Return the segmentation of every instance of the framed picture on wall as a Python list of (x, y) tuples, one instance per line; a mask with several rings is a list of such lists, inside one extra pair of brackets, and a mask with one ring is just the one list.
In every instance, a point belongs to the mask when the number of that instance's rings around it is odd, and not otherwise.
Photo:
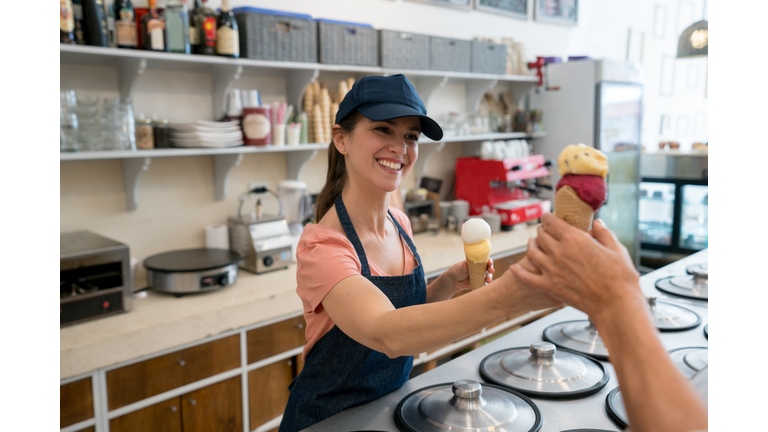
[(578, 24), (578, 0), (535, 0), (536, 4), (534, 11), (534, 16), (535, 20), (540, 22), (570, 26), (574, 26)]
[(500, 14), (524, 20), (528, 20), (528, 6), (529, 0), (474, 0), (474, 5), (475, 9), (495, 14)]
[(408, 0), (406, 1), (425, 3), (444, 6), (468, 10), (472, 8), (472, 0)]

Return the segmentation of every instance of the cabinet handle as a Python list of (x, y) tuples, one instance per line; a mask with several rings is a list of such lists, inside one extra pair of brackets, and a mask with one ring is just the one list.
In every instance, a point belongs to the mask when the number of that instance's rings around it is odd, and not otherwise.
[(296, 325), (297, 330), (298, 329), (302, 329), (304, 328), (304, 324), (302, 323), (300, 323)]
[(171, 411), (175, 413), (177, 411), (177, 407), (176, 406), (172, 406), (170, 407)]
[(183, 360), (179, 360), (179, 365), (183, 367), (184, 365), (185, 367), (186, 362)]
[(191, 399), (190, 400), (190, 404), (193, 406), (195, 406), (197, 402), (195, 401), (197, 400)]
[(287, 362), (287, 366), (288, 364), (289, 366), (292, 365), (292, 360), (288, 360)]

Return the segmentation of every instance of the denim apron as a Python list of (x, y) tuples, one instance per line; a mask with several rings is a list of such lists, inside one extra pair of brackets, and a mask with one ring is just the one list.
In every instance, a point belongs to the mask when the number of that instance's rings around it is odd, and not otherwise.
[[(408, 380), (413, 364), (413, 356), (403, 356), (392, 359), (355, 341), (343, 333), (338, 327), (334, 327), (322, 337), (308, 353), (303, 369), (289, 386), (290, 394), (279, 432), (297, 432), (349, 408), (367, 403), (401, 387)], [(350, 219), (340, 195), (335, 204), (336, 211), (347, 237), (354, 247), (362, 266), (362, 275), (383, 292), (396, 308), (422, 304), (426, 303), (426, 282), (420, 258), (412, 241), (394, 217), (389, 213), (397, 229), (417, 260), (417, 266), (410, 274), (399, 276), (372, 276), (364, 250)]]

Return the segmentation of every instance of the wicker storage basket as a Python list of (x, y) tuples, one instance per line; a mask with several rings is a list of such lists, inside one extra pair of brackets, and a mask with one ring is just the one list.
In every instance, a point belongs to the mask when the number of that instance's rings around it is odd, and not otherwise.
[(489, 43), (490, 42), (473, 41), (471, 53), (471, 72), (493, 74), (506, 74), (506, 61), (507, 49), (505, 45)]
[(430, 38), (430, 69), (435, 70), (440, 70), (466, 72), (470, 72), (471, 46), (471, 41), (444, 38), (432, 36)]
[(241, 56), (251, 59), (304, 62), (317, 62), (317, 26), (310, 16), (250, 7), (240, 7), (233, 10), (238, 23), (240, 40)]
[(326, 20), (317, 20), (319, 48), (319, 59), (320, 63), (337, 64), (344, 64), (364, 66), (377, 66), (379, 57), (378, 52), (378, 32), (369, 25), (363, 24)]
[(430, 49), (429, 36), (390, 30), (379, 30), (380, 52), (380, 66), (386, 68), (398, 68), (428, 70), (429, 66)]

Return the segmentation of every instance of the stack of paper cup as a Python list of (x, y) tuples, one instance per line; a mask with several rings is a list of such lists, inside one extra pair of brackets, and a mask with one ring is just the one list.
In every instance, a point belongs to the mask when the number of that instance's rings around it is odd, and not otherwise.
[(455, 218), (458, 226), (461, 226), (462, 223), (469, 218), (469, 202), (464, 200), (456, 200), (451, 202), (451, 210), (450, 214)]
[(498, 213), (494, 213), (484, 212), (481, 217), (490, 227), (492, 233), (496, 233), (500, 232), (501, 226), (501, 217)]

